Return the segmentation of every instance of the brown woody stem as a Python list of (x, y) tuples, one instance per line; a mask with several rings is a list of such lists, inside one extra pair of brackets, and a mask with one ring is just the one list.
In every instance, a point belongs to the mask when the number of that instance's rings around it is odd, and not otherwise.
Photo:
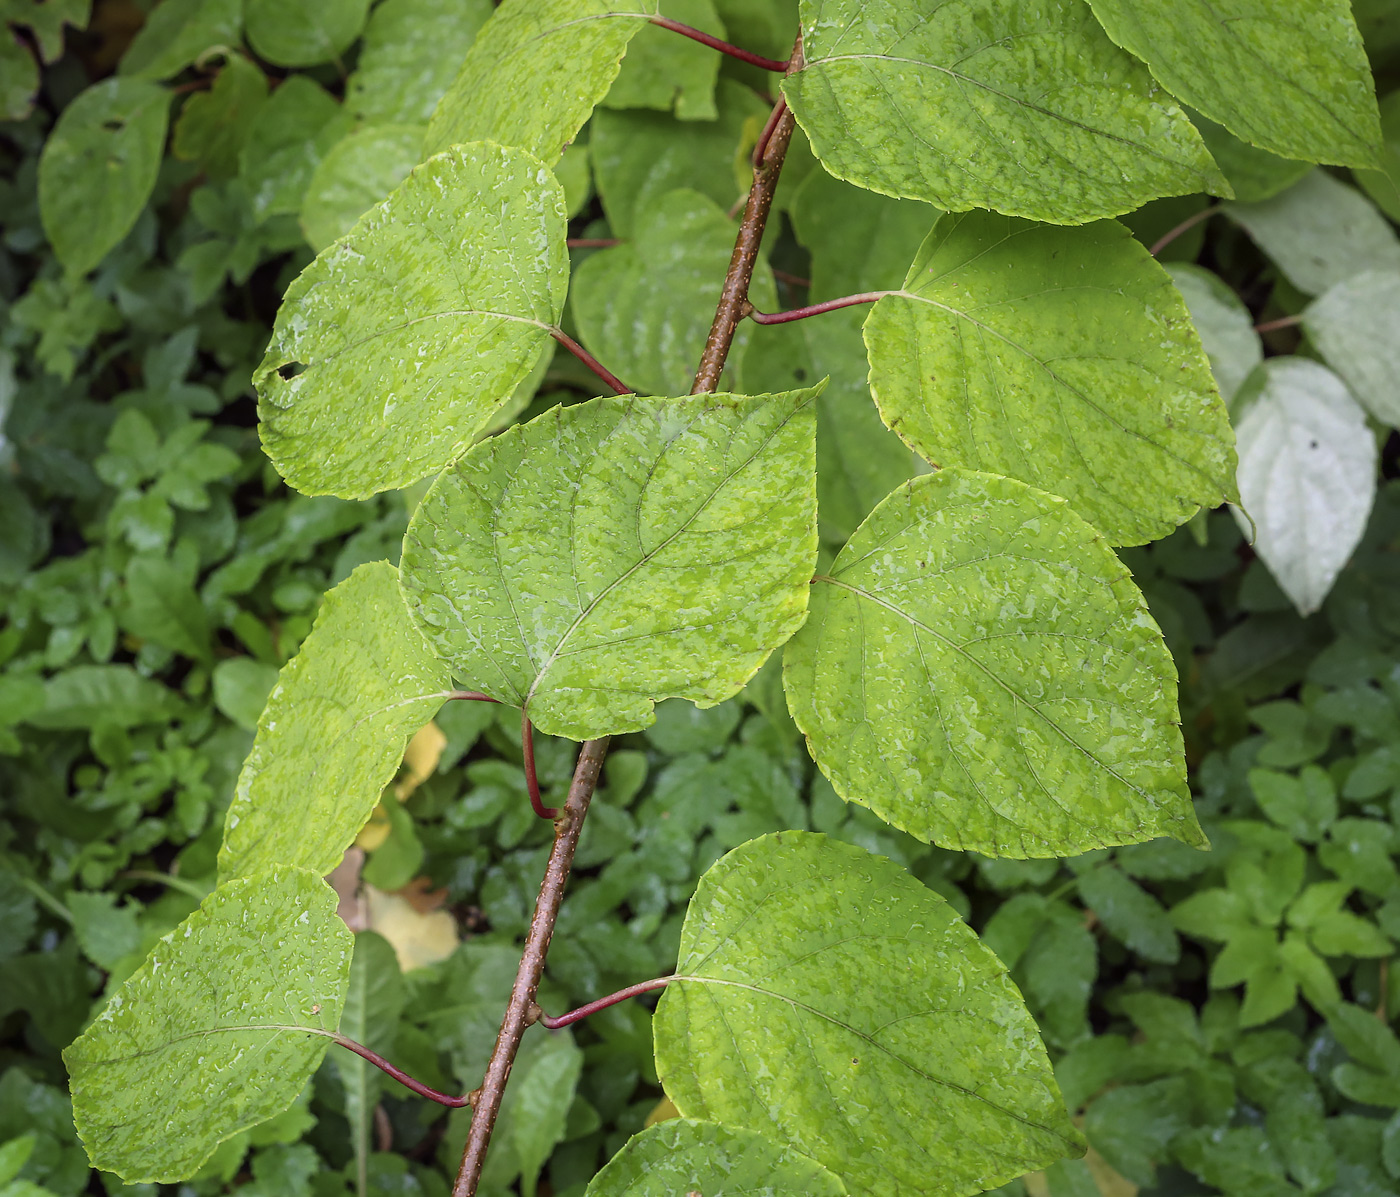
[(788, 63), (768, 58), (733, 45), (703, 31), (662, 16), (650, 17), (650, 23), (689, 38), (736, 59), (767, 70), (779, 73), (788, 70)]
[(606, 736), (583, 744), (565, 805), (555, 825), (555, 838), (503, 1022), (481, 1086), (473, 1096), (473, 1115), (452, 1197), (474, 1197), (508, 1078), (531, 1012), (543, 972), (546, 955), (589, 804), (598, 781), (609, 740)]
[(331, 1036), (336, 1044), (359, 1055), (377, 1067), (415, 1093), (449, 1108), (459, 1108), (472, 1104), (471, 1094), (456, 1097), (444, 1094), (414, 1079), (379, 1054), (339, 1033)]

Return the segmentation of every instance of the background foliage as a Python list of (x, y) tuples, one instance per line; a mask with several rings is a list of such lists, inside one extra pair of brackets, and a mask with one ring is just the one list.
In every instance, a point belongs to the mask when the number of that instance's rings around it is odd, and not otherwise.
[[(1400, 1193), (1400, 987), (1388, 975), (1400, 929), (1400, 498), (1394, 346), (1400, 293), (1400, 8), (1385, 0), (1357, 3), (1383, 99), (1392, 172), (1307, 171), (1201, 126), (1240, 199), (1163, 249), (1197, 321), (1241, 434), (1241, 485), (1260, 531), (1253, 549), (1223, 510), (1151, 547), (1121, 550), (1168, 637), (1179, 671), (1196, 810), (1215, 849), (1208, 855), (1166, 840), (1056, 861), (993, 860), (927, 847), (839, 800), (809, 762), (770, 666), (735, 700), (703, 713), (676, 701), (611, 754), (551, 953), (543, 1006), (554, 1011), (675, 967), (682, 914), (700, 873), (728, 849), (774, 829), (813, 828), (882, 854), (949, 899), (1012, 969), (1051, 1047), (1061, 1085), (1096, 1154), (1007, 1187), (1012, 1194)], [(10, 0), (1, 10), (0, 385), (0, 753), (0, 1195), (145, 1190), (90, 1171), (73, 1133), (59, 1056), (99, 1003), (212, 886), (222, 813), (275, 673), (308, 633), (323, 592), (362, 564), (396, 556), (417, 491), (357, 501), (290, 495), (257, 446), (250, 382), (289, 280), (416, 162), (427, 119), (490, 5), (415, 2), (229, 3)], [(368, 900), (341, 908), (361, 936), (343, 1028), (431, 1084), (461, 1090), (480, 1078), (550, 834), (528, 809), (515, 716), (455, 703), (418, 739), (361, 841)], [(727, 219), (766, 110), (754, 71), (644, 29), (615, 88), (561, 166), (574, 237), (627, 237), (621, 247), (580, 252), (566, 320), (627, 380), (662, 393), (685, 391), (733, 236)], [(336, 1050), (290, 1112), (226, 1144), (184, 1194), (445, 1194), (464, 1126)], [(526, 1040), (487, 1171), (488, 1190), (578, 1196), (596, 1169), (659, 1109), (647, 1006), (633, 1001), (560, 1033)], [(839, 402), (866, 385), (858, 315), (839, 313), (804, 326), (745, 330), (731, 372), (750, 391), (833, 378), (819, 408), (823, 539), (832, 549), (915, 461), (863, 405)], [(833, 187), (798, 145), (784, 179), (764, 306), (896, 284), (928, 226), (928, 208)], [(62, 160), (38, 158), (61, 116), (76, 150), (115, 103), (130, 115), (122, 133), (156, 179), (115, 250), (81, 257), (125, 198), (73, 190), (61, 231), (40, 224), (39, 189), (66, 186)], [(1321, 404), (1336, 453), (1295, 512), (1249, 502), (1248, 469), (1273, 469)], [(788, 52), (791, 5), (685, 0), (665, 11), (774, 56)], [(519, 391), (510, 420), (593, 395), (596, 383), (559, 355)], [(1126, 221), (1145, 245), (1211, 202), (1204, 196), (1153, 202)], [(546, 802), (566, 785), (571, 746), (540, 738)], [(684, 330), (680, 349), (648, 352), (637, 318)], [(167, 114), (152, 107), (152, 81), (168, 78), (180, 94)], [(442, 75), (421, 74), (422, 44), (444, 46)], [(1252, 411), (1297, 413), (1281, 427), (1246, 423)], [(106, 79), (107, 107), (83, 111), (89, 84)]]

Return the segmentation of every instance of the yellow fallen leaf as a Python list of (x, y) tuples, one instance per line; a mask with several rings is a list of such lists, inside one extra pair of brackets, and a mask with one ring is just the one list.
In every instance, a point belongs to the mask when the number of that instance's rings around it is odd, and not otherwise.
[(669, 1097), (663, 1097), (648, 1115), (645, 1121), (644, 1128), (666, 1121), (679, 1118), (681, 1114)]
[(395, 784), (395, 796), (403, 803), (423, 782), (433, 775), (447, 743), (447, 737), (434, 722), (430, 722), (411, 738), (405, 750), (404, 763), (408, 773)]
[(382, 803), (376, 805), (368, 821), (356, 836), (353, 845), (367, 852), (372, 852), (379, 848), (389, 836), (391, 829), (391, 823), (389, 815)]
[(452, 954), (459, 942), (455, 918), (444, 909), (421, 914), (405, 897), (385, 893), (366, 884), (364, 892), (368, 908), (368, 928), (382, 934), (394, 947), (401, 970), (405, 972), (439, 962)]
[[(1093, 1148), (1089, 1146), (1084, 1161), (1096, 1186), (1102, 1197), (1137, 1197), (1140, 1188), (1115, 1171)], [(1050, 1197), (1048, 1182), (1043, 1172), (1035, 1172), (1022, 1177), (1029, 1197)]]

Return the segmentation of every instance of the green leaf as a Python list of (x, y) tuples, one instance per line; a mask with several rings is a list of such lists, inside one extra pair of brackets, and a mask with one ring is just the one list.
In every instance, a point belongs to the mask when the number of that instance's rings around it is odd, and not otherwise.
[(1249, 518), (1237, 517), (1246, 534), (1254, 533), (1256, 551), (1299, 612), (1306, 616), (1319, 608), (1363, 534), (1375, 495), (1377, 447), (1362, 410), (1341, 381), (1323, 366), (1302, 358), (1271, 358), (1260, 367), (1235, 412), (1240, 461), (1238, 475), (1241, 506)]
[(1355, 173), (1356, 180), (1377, 206), (1393, 220), (1400, 220), (1400, 91), (1393, 91), (1382, 99), (1379, 105), (1383, 143), (1380, 170), (1360, 170)]
[(656, 7), (656, 0), (504, 0), (480, 31), (456, 77), (432, 116), (423, 150), (428, 155), (458, 143), (486, 140), (527, 150), (552, 166), (610, 88), (629, 43)]
[[(685, 189), (670, 192), (639, 213), (633, 241), (589, 255), (575, 273), (571, 285), (571, 311), (585, 346), (627, 385), (642, 394), (683, 394), (688, 392), (708, 336), (731, 257), (737, 228), (711, 198)], [(774, 304), (773, 284), (765, 263), (756, 270), (751, 295), (759, 307)], [(734, 338), (730, 363), (740, 362), (754, 327), (742, 323)], [(738, 388), (744, 383), (731, 363), (729, 385)]]
[(261, 58), (277, 66), (303, 67), (325, 62), (337, 62), (359, 35), (367, 18), (370, 0), (246, 0), (245, 11), (246, 32), (249, 43)]
[(300, 206), (300, 225), (311, 247), (319, 252), (350, 232), (361, 217), (396, 188), (419, 162), (422, 129), (420, 125), (377, 125), (361, 128), (337, 141), (322, 153), (304, 188)]
[(47, 729), (89, 729), (103, 723), (127, 728), (149, 723), (165, 723), (174, 718), (182, 707), (177, 694), (157, 681), (140, 675), (130, 665), (86, 665), (67, 670), (46, 681), (43, 707), (26, 715), (25, 722), (31, 726)]
[[(408, 996), (393, 946), (375, 931), (363, 931), (356, 935), (339, 1031), (348, 1038), (388, 1058), (393, 1058), (398, 1028)], [(351, 1145), (359, 1169), (363, 1172), (374, 1146), (372, 1122), (384, 1085), (384, 1073), (361, 1056), (336, 1045), (329, 1052), (345, 1092), (345, 1116), (350, 1125)]]
[(1155, 898), (1114, 867), (1104, 866), (1085, 873), (1079, 879), (1080, 894), (1086, 906), (1092, 909), (1109, 932), (1119, 939), (1131, 950), (1146, 959), (1160, 964), (1175, 964), (1180, 956), (1180, 945), (1168, 913)]
[(1215, 273), (1197, 266), (1186, 264), (1174, 264), (1165, 267), (1186, 305), (1210, 364), (1213, 376), (1222, 398), (1227, 405), (1231, 402), (1246, 378), (1263, 359), (1263, 348), (1259, 336), (1254, 330), (1254, 318), (1233, 290)]
[(811, 616), (785, 652), (785, 681), (792, 712), (822, 770), (841, 796), (868, 806), (889, 823), (943, 847), (1016, 857), (1053, 856), (1167, 835), (1204, 847), (1187, 792), (1171, 656), (1127, 572), (1097, 534), (1062, 501), (1009, 479), (948, 468), (901, 485), (870, 515), (813, 591)]
[(1352, 393), (1377, 420), (1389, 426), (1400, 426), (1400, 339), (1394, 335), (1400, 324), (1400, 268), (1362, 272), (1335, 284), (1303, 312), (1304, 327), (1329, 366), (1346, 382)]
[(750, 1129), (811, 1157), (835, 1172), (851, 1191), (872, 1196), (975, 1193), (1081, 1149), (1081, 1140), (1068, 1119), (1035, 1026), (1003, 967), (939, 897), (882, 856), (811, 833), (787, 832), (751, 841), (728, 854), (702, 877), (684, 922), (676, 976), (662, 996), (654, 1021), (658, 1075), (682, 1115)]
[[(248, 194), (253, 215), (261, 221), (275, 215), (297, 214), (319, 163), (349, 133), (350, 119), (331, 95), (306, 75), (292, 75), (282, 82), (254, 117), (241, 151), (239, 174)], [(317, 228), (320, 232), (321, 216), (317, 211)], [(325, 244), (335, 238), (326, 235)]]
[(1249, 0), (1090, 0), (1092, 8), (1113, 41), (1143, 60), (1163, 87), (1248, 143), (1288, 158), (1353, 166), (1374, 166), (1380, 140), (1379, 119), (1366, 55), (1347, 0), (1296, 0), (1284, 6)]
[(179, 72), (214, 47), (235, 48), (239, 41), (242, 24), (242, 0), (164, 0), (147, 15), (117, 68), (121, 75), (153, 81), (161, 81)]
[(326, 596), (313, 629), (296, 656), (283, 669), (259, 722), (257, 738), (240, 774), (228, 817), (219, 861), (221, 877), (244, 876), (275, 863), (303, 866), (324, 876), (340, 861), (343, 851), (367, 820), (384, 787), (398, 769), (407, 739), (427, 722), (446, 696), (448, 676), (412, 624), (400, 594), (396, 569), (383, 561), (362, 566)]
[(653, 1126), (632, 1137), (591, 1181), (583, 1197), (671, 1197), (683, 1193), (755, 1193), (770, 1197), (844, 1197), (846, 1189), (838, 1177), (814, 1161), (748, 1130), (683, 1119), (673, 1119)]
[(581, 739), (643, 728), (652, 722), (654, 701), (679, 696), (708, 707), (734, 695), (803, 620), (816, 549), (813, 401), (820, 388), (754, 397), (710, 395), (671, 399), (600, 399), (550, 412), (475, 446), (440, 477), (419, 506), (403, 542), (403, 588), (416, 619), (464, 684), (524, 709), (543, 733)]
[(212, 677), (214, 702), (217, 709), (242, 728), (251, 732), (255, 729), (268, 697), (277, 680), (277, 670), (275, 666), (245, 655), (220, 661), (214, 668)]
[[(600, 105), (613, 109), (644, 108), (675, 112), (677, 118), (684, 121), (713, 121), (717, 115), (714, 96), (722, 55), (696, 41), (659, 27), (644, 26), (630, 43), (619, 72)], [(728, 34), (712, 0), (660, 0), (659, 14), (725, 40)]]
[(541, 1170), (555, 1147), (565, 1136), (569, 1109), (573, 1101), (584, 1062), (583, 1053), (569, 1036), (553, 1036), (514, 1074), (511, 1116), (508, 1124), (511, 1142), (520, 1169), (522, 1197), (535, 1197), (537, 1181)]
[(752, 90), (732, 80), (721, 80), (717, 89), (718, 118), (711, 122), (697, 122), (681, 128), (672, 117), (647, 112), (598, 110), (590, 125), (589, 152), (594, 166), (601, 201), (614, 236), (632, 238), (640, 215), (654, 208), (667, 193), (682, 187), (703, 193), (726, 211), (741, 193), (732, 167), (747, 123), (765, 120), (768, 108)]
[(201, 661), (212, 662), (211, 633), (207, 614), (193, 587), (192, 573), (166, 557), (137, 556), (128, 565), (126, 576), (128, 607), (122, 618), (123, 625), (137, 635)]
[(805, 68), (783, 80), (783, 90), (816, 155), (833, 175), (882, 193), (925, 200), (951, 212), (980, 207), (1039, 220), (1073, 225), (1129, 211), (1158, 196), (1228, 190), (1186, 115), (1156, 87), (1145, 69), (1109, 41), (1086, 6), (1066, 0), (977, 0), (910, 13), (889, 0), (801, 0)]
[(324, 250), (287, 290), (266, 356), (255, 373), (264, 448), (287, 482), (305, 493), (359, 498), (417, 481), (459, 455), (534, 366), (562, 309), (567, 283), (563, 193), (541, 163), (521, 151), (483, 144), (455, 148), (420, 165), (387, 200), (363, 217), (350, 234)]
[(478, 31), (494, 11), (491, 0), (385, 0), (374, 9), (365, 32), (356, 68), (346, 86), (346, 107), (360, 119), (373, 124), (397, 124), (426, 125), (440, 99), (449, 86)]
[(1337, 816), (1336, 790), (1330, 776), (1317, 765), (1309, 765), (1297, 776), (1261, 768), (1251, 769), (1248, 775), (1249, 784), (1260, 806), (1272, 822), (1302, 842), (1315, 843)]
[(139, 920), (139, 906), (128, 901), (118, 907), (115, 895), (107, 892), (91, 892), (73, 891), (67, 895), (66, 904), (72, 915), (73, 931), (84, 953), (92, 962), (109, 972), (123, 957), (137, 953), (141, 949), (143, 935)]
[(351, 935), (336, 915), (336, 896), (320, 878), (302, 869), (281, 868), (223, 885), (171, 934), (165, 937), (85, 1032), (63, 1053), (72, 1083), (74, 1121), (92, 1164), (134, 1183), (171, 1182), (190, 1177), (222, 1141), (290, 1107), (323, 1056), (340, 1016), (350, 968)]
[(238, 173), (241, 150), (248, 136), (250, 126), (268, 95), (268, 82), (260, 68), (239, 54), (230, 53), (210, 90), (196, 93), (188, 98), (175, 125), (172, 140), (172, 152), (175, 158), (196, 163), (214, 180), (227, 180)]
[(1161, 537), (1197, 511), (1235, 497), (1233, 438), (1190, 315), (1166, 272), (1120, 223), (1106, 222), (1076, 230), (1036, 225), (987, 213), (944, 216), (928, 235), (900, 291), (879, 301), (865, 323), (873, 392), (885, 422), (929, 461), (1005, 474), (1064, 497), (1114, 545), (1135, 545)]
[(1206, 146), (1237, 199), (1242, 203), (1253, 203), (1269, 199), (1296, 183), (1311, 171), (1313, 163), (1279, 156), (1241, 141), (1223, 127), (1196, 113), (1192, 113), (1192, 118)]
[(1393, 229), (1362, 194), (1323, 171), (1315, 170), (1290, 189), (1267, 201), (1255, 204), (1226, 204), (1223, 210), (1239, 223), (1293, 285), (1308, 295), (1316, 295), (1365, 270), (1400, 270), (1400, 240)]
[(40, 81), (39, 67), (31, 50), (9, 30), (0, 30), (0, 121), (21, 121), (30, 114)]
[[(130, 231), (154, 189), (168, 127), (169, 92), (153, 83), (127, 78), (113, 78), (91, 86), (65, 107), (42, 150), (38, 177), (40, 213), (44, 229), (61, 263), (72, 273), (83, 274), (95, 267)], [(92, 196), (102, 196), (102, 203), (93, 204)]]

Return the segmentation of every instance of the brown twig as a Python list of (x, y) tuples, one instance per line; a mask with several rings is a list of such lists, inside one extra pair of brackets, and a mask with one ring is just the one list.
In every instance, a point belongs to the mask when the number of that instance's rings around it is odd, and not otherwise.
[(1165, 248), (1179, 237), (1221, 210), (1222, 204), (1216, 203), (1201, 210), (1171, 229), (1154, 243), (1149, 250), (1150, 255), (1155, 257)]
[(556, 824), (555, 837), (506, 1013), (480, 1089), (473, 1094), (473, 1115), (452, 1197), (474, 1197), (510, 1072), (535, 1001), (547, 953), (581, 831), (599, 776), (609, 741), (606, 737), (583, 744), (565, 805)]
[[(794, 116), (780, 98), (775, 110), (777, 118), (767, 139), (762, 159), (755, 163), (755, 171), (720, 300), (692, 390), (693, 394), (712, 392), (718, 385), (738, 324), (748, 307), (748, 292), (766, 223), (794, 127)], [(791, 75), (802, 68), (803, 59), (800, 36), (785, 70)]]
[(1261, 334), (1293, 327), (1302, 323), (1305, 318), (1301, 315), (1290, 315), (1254, 325), (1254, 330), (1257, 334)]

